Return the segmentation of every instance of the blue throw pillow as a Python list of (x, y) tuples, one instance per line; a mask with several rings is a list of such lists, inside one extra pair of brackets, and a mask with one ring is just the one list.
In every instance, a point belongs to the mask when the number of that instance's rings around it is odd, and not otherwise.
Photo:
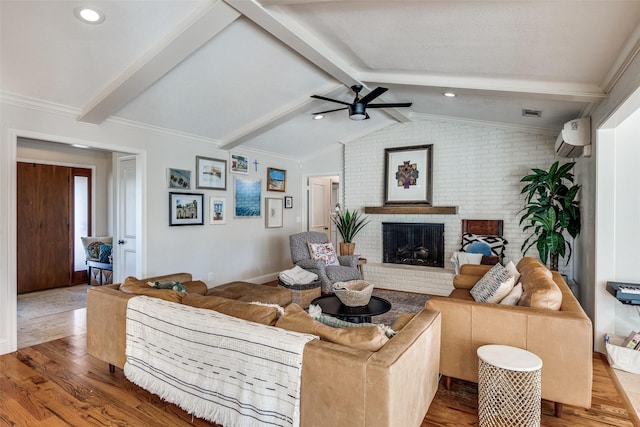
[(104, 263), (110, 263), (109, 256), (111, 255), (112, 251), (112, 245), (108, 244), (100, 244), (99, 257), (99, 262)]
[(476, 241), (472, 243), (464, 250), (468, 253), (481, 254), (485, 256), (491, 256), (492, 254), (491, 248), (487, 243), (478, 241)]

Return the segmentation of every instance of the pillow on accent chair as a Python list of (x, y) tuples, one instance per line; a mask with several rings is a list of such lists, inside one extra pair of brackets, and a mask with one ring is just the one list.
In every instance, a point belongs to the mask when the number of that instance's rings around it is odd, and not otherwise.
[(468, 252), (467, 248), (475, 242), (481, 242), (487, 244), (490, 248), (493, 256), (501, 256), (503, 252), (508, 241), (502, 237), (496, 236), (486, 236), (478, 235), (470, 233), (463, 233), (462, 240), (462, 251)]
[(101, 243), (99, 247), (99, 262), (104, 263), (111, 263), (112, 259), (111, 257), (112, 251), (112, 245), (110, 244)]
[(487, 243), (479, 241), (475, 241), (468, 245), (467, 247), (465, 251), (465, 252), (475, 254), (480, 254), (486, 256), (491, 256), (492, 252), (491, 248)]
[(99, 260), (100, 256), (100, 248), (102, 244), (107, 244), (112, 245), (113, 239), (112, 237), (104, 236), (102, 237), (81, 237), (81, 239), (85, 252), (87, 260)]
[(318, 259), (323, 261), (325, 265), (340, 265), (333, 245), (330, 241), (329, 243), (308, 243), (309, 251), (312, 259)]

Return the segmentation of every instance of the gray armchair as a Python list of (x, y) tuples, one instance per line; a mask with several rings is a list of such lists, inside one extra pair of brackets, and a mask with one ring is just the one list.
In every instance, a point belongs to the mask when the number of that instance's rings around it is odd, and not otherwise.
[(291, 255), (293, 264), (313, 273), (317, 274), (322, 283), (321, 288), (322, 292), (329, 293), (333, 293), (332, 284), (341, 281), (356, 280), (361, 278), (359, 270), (357, 268), (358, 256), (337, 256), (340, 265), (325, 265), (323, 260), (313, 259), (310, 254), (308, 243), (329, 243), (326, 233), (314, 232), (303, 232), (289, 236)]

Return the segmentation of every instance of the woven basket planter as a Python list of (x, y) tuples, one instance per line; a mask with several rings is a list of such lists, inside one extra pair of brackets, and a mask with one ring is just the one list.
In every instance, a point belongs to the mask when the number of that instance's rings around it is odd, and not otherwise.
[(333, 289), (335, 294), (344, 305), (351, 307), (366, 306), (369, 302), (374, 288), (373, 284), (363, 280), (354, 280), (346, 282), (337, 282), (333, 284)]

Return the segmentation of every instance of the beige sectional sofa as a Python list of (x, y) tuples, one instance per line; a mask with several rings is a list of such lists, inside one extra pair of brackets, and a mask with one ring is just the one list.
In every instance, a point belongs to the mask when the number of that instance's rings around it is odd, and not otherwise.
[[(481, 345), (492, 344), (508, 345), (528, 350), (542, 358), (542, 398), (556, 403), (556, 415), (560, 415), (563, 403), (587, 408), (591, 407), (593, 340), (592, 324), (560, 274), (549, 270), (537, 260), (525, 256), (517, 265), (524, 291), (520, 304), (515, 306), (475, 302), (469, 291), (491, 267), (482, 265), (463, 265), (460, 272), (454, 279), (454, 289), (449, 297), (434, 297), (427, 301), (426, 308), (440, 312), (442, 316), (442, 335), (440, 365), (440, 373), (446, 376), (476, 382), (478, 381), (478, 363), (477, 350)], [(558, 307), (558, 311), (543, 307)]]
[[(257, 312), (265, 307), (247, 307), (236, 298), (252, 300), (264, 299), (284, 305), (291, 301), (290, 290), (248, 284), (251, 296), (238, 291), (243, 285), (233, 284), (208, 290), (203, 282), (192, 282), (190, 274), (182, 273), (152, 278), (143, 281), (179, 281), (186, 284), (188, 296), (172, 290), (136, 289), (128, 284), (89, 288), (87, 302), (87, 352), (112, 366), (123, 368), (126, 360), (125, 324), (128, 299), (141, 294), (158, 297), (179, 303), (212, 308), (228, 314), (236, 312), (239, 316), (277, 324), (288, 329), (322, 334), (324, 339), (310, 341), (304, 348), (301, 384), (300, 413), (302, 426), (420, 426), (437, 389), (440, 348), (440, 313), (426, 309), (414, 316), (407, 316), (402, 319), (405, 325), (377, 351), (363, 350), (360, 336), (352, 347), (349, 343), (353, 341), (341, 330), (328, 331), (326, 325), (318, 324), (293, 304), (288, 306), (284, 316), (276, 320)], [(324, 338), (334, 336), (339, 336), (335, 343)], [(307, 316), (301, 322), (297, 321), (302, 315)], [(366, 328), (347, 328), (353, 331)]]

